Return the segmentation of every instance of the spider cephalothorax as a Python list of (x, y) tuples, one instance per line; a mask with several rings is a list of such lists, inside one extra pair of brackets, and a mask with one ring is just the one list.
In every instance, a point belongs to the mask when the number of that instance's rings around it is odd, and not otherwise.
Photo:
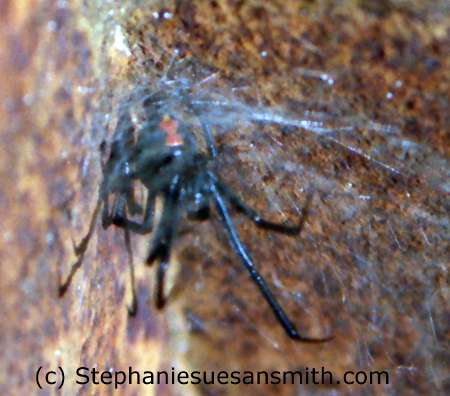
[[(152, 242), (147, 259), (147, 265), (158, 264), (156, 288), (156, 307), (161, 308), (165, 305), (164, 280), (166, 270), (169, 264), (171, 248), (176, 235), (180, 218), (185, 212), (189, 220), (206, 220), (210, 213), (210, 206), (214, 206), (232, 247), (249, 275), (260, 291), (289, 337), (307, 342), (322, 342), (329, 339), (312, 339), (300, 336), (296, 329), (276, 300), (255, 266), (238, 236), (232, 221), (227, 203), (250, 219), (259, 227), (290, 235), (298, 235), (302, 228), (305, 216), (304, 210), (298, 225), (290, 226), (274, 223), (263, 219), (223, 182), (213, 169), (216, 153), (210, 129), (192, 105), (190, 109), (200, 119), (207, 147), (205, 152), (200, 149), (189, 126), (170, 115), (154, 102), (149, 101), (143, 106), (148, 118), (139, 128), (135, 128), (129, 113), (125, 112), (119, 117), (108, 160), (102, 165), (103, 179), (100, 188), (99, 198), (88, 233), (76, 250), (79, 259), (73, 266), (65, 283), (60, 286), (60, 296), (65, 293), (76, 270), (80, 267), (95, 225), (96, 219), (101, 209), (103, 228), (107, 228), (112, 224), (124, 230), (127, 250), (129, 254), (133, 302), (129, 312), (134, 315), (137, 310), (137, 300), (135, 295), (134, 268), (131, 250), (130, 233), (143, 234), (153, 232)], [(139, 181), (147, 191), (144, 209), (134, 199), (134, 185)], [(162, 198), (163, 206), (160, 220), (155, 228), (153, 223), (156, 197)], [(127, 215), (143, 214), (141, 223), (129, 219)], [(109, 203), (110, 194), (115, 198), (111, 210)], [(102, 152), (106, 148), (102, 143)]]

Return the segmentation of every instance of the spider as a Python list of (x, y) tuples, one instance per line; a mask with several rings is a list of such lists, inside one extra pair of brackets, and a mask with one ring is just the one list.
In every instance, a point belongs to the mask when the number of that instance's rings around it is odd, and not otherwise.
[[(256, 267), (238, 235), (231, 218), (229, 206), (242, 213), (258, 227), (292, 236), (299, 235), (303, 227), (310, 198), (309, 193), (298, 224), (294, 226), (276, 223), (263, 219), (220, 179), (213, 169), (217, 156), (210, 127), (202, 118), (197, 108), (191, 104), (188, 108), (200, 121), (207, 148), (206, 152), (200, 149), (189, 126), (163, 110), (155, 96), (142, 103), (148, 120), (140, 128), (135, 139), (135, 127), (128, 111), (123, 112), (118, 121), (109, 156), (105, 164), (101, 161), (103, 178), (99, 190), (99, 197), (87, 234), (75, 249), (78, 260), (74, 263), (66, 280), (59, 288), (59, 295), (64, 296), (76, 271), (81, 265), (100, 212), (104, 230), (112, 224), (124, 230), (125, 242), (129, 258), (132, 294), (132, 303), (128, 310), (130, 315), (135, 315), (138, 307), (136, 298), (134, 268), (130, 237), (130, 232), (143, 235), (154, 232), (146, 263), (150, 266), (157, 262), (155, 303), (158, 310), (165, 306), (164, 280), (170, 259), (170, 254), (181, 216), (184, 211), (188, 219), (202, 221), (209, 218), (212, 203), (232, 247), (251, 279), (256, 285), (289, 338), (305, 342), (325, 342), (334, 337), (316, 339), (301, 336), (276, 299)], [(135, 201), (133, 185), (137, 180), (148, 190), (144, 209)], [(158, 196), (162, 198), (163, 204), (161, 219), (154, 230), (154, 219), (155, 203)], [(127, 212), (131, 215), (143, 214), (143, 222), (135, 222), (127, 217)], [(110, 193), (115, 197), (111, 208), (109, 202)], [(101, 152), (105, 154), (105, 142), (100, 145)]]

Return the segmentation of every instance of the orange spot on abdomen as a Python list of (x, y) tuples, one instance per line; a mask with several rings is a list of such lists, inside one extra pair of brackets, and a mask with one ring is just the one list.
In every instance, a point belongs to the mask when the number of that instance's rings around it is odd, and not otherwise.
[(179, 123), (173, 119), (168, 116), (164, 116), (162, 120), (158, 126), (166, 133), (166, 146), (178, 146), (184, 144), (183, 138), (178, 134)]

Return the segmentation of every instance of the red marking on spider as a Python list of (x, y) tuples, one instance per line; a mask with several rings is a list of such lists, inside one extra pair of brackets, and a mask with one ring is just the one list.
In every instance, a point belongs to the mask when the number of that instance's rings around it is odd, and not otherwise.
[(166, 141), (166, 146), (178, 146), (184, 143), (183, 139), (178, 133), (179, 123), (173, 119), (168, 116), (164, 116), (162, 120), (158, 126), (167, 134)]

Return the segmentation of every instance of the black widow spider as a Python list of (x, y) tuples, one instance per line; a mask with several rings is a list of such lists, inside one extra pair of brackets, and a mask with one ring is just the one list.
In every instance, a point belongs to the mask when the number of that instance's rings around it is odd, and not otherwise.
[[(227, 206), (226, 201), (251, 220), (259, 227), (296, 237), (301, 231), (306, 215), (306, 209), (311, 198), (309, 194), (298, 225), (292, 226), (270, 222), (260, 217), (253, 209), (249, 207), (213, 172), (212, 167), (217, 155), (209, 125), (203, 120), (197, 108), (190, 102), (189, 109), (200, 121), (207, 147), (207, 153), (200, 150), (189, 126), (185, 123), (181, 123), (162, 109), (158, 94), (145, 100), (143, 105), (147, 120), (138, 130), (136, 139), (134, 135), (136, 129), (129, 111), (123, 111), (118, 121), (108, 160), (102, 166), (103, 179), (99, 191), (99, 198), (87, 234), (75, 249), (78, 260), (74, 263), (66, 280), (59, 288), (59, 295), (63, 296), (67, 290), (76, 271), (81, 265), (96, 223), (96, 219), (101, 209), (102, 217), (102, 225), (105, 230), (112, 224), (124, 230), (126, 246), (129, 257), (132, 293), (132, 305), (128, 310), (130, 315), (136, 315), (137, 309), (134, 269), (130, 238), (130, 232), (143, 235), (153, 231), (154, 210), (157, 196), (163, 197), (163, 206), (161, 218), (154, 232), (150, 250), (146, 262), (149, 266), (158, 261), (156, 284), (156, 306), (159, 310), (165, 305), (164, 288), (165, 273), (169, 264), (171, 247), (178, 227), (181, 211), (185, 210), (188, 220), (206, 220), (210, 214), (210, 205), (213, 200), (220, 220), (225, 230), (231, 245), (252, 280), (257, 286), (289, 338), (305, 342), (325, 342), (334, 337), (315, 339), (301, 336), (276, 300), (268, 286), (256, 268), (237, 234)], [(147, 190), (145, 210), (134, 200), (134, 181), (140, 181)], [(143, 222), (139, 223), (128, 219), (127, 212), (131, 215), (143, 214)], [(113, 206), (110, 211), (109, 194), (114, 194)], [(99, 148), (105, 153), (105, 142)]]

